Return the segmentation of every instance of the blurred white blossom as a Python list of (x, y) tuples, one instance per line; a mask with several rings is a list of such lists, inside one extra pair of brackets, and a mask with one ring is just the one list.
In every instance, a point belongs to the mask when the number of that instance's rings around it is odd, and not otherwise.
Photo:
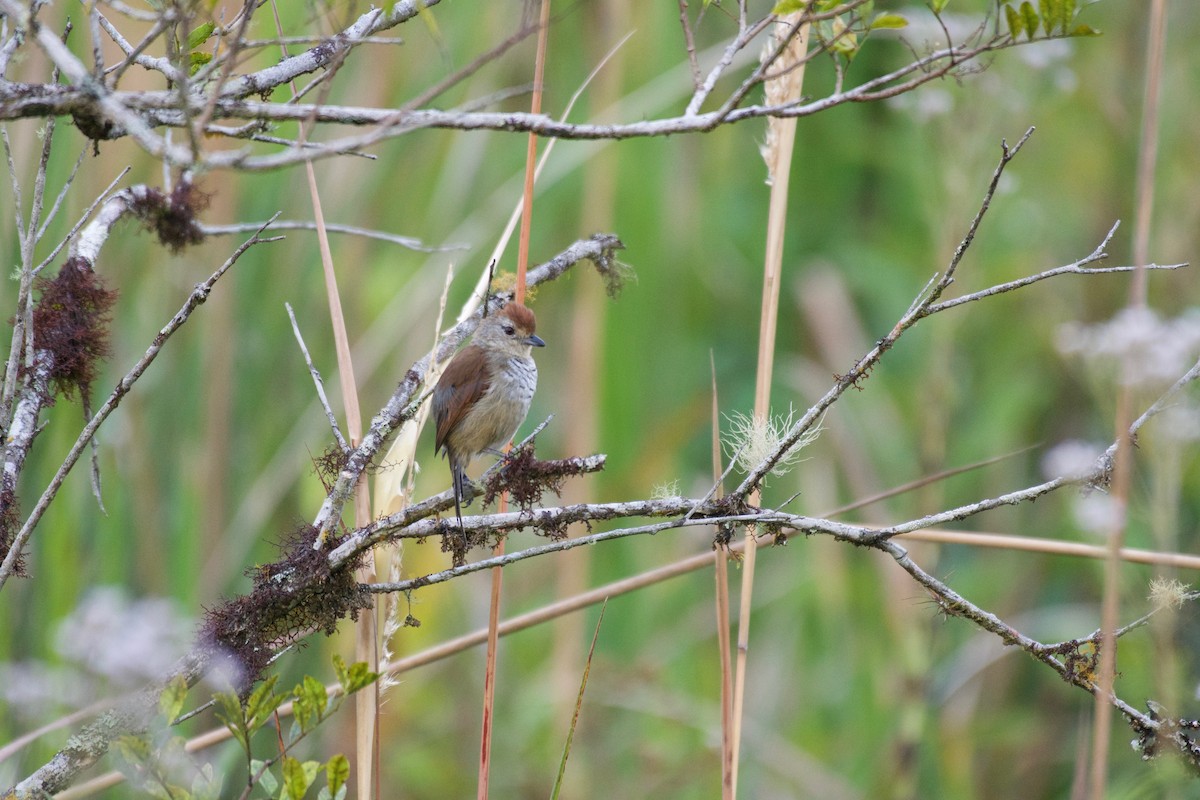
[(1110, 495), (1097, 492), (1093, 492), (1077, 498), (1074, 507), (1074, 515), (1076, 523), (1080, 529), (1099, 538), (1107, 536), (1120, 521), (1121, 508), (1120, 501)]
[(1153, 427), (1156, 433), (1180, 442), (1194, 442), (1200, 440), (1200, 409), (1190, 404), (1181, 404), (1166, 408), (1158, 417), (1157, 424)]
[(938, 117), (945, 116), (953, 112), (954, 100), (952, 93), (947, 89), (937, 86), (929, 88), (923, 88), (919, 91), (903, 93), (887, 101), (889, 105), (896, 109), (910, 113), (917, 122), (924, 123)]
[(39, 720), (48, 714), (59, 713), (65, 708), (73, 709), (83, 707), (94, 698), (88, 681), (81, 681), (73, 668), (59, 667), (36, 661), (0, 663), (0, 704), (19, 715), (24, 719)]
[(170, 600), (160, 598), (130, 599), (118, 587), (99, 587), (88, 592), (74, 610), (59, 623), (55, 637), (55, 647), (64, 658), (77, 663), (86, 671), (124, 685), (138, 685), (148, 678), (160, 678), (187, 649), (194, 627), (191, 621), (181, 614)]
[(1161, 320), (1156, 313), (1146, 308), (1126, 308), (1116, 314), (1110, 321), (1092, 325), (1069, 323), (1059, 328), (1056, 345), (1062, 354), (1081, 358), (1090, 366), (1119, 365), (1118, 380), (1127, 385), (1163, 384), (1176, 380), (1194, 364), (1200, 354), (1200, 310), (1192, 309), (1172, 319)]
[(1069, 440), (1060, 443), (1048, 450), (1041, 460), (1041, 468), (1044, 476), (1050, 480), (1061, 477), (1073, 480), (1077, 480), (1088, 475), (1095, 469), (1097, 461), (1104, 452), (1105, 447), (1096, 443), (1078, 440)]

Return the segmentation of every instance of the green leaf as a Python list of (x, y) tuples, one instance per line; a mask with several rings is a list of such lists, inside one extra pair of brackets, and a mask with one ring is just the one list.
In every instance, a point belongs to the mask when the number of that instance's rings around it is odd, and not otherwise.
[(340, 679), (346, 695), (352, 694), (372, 684), (379, 678), (379, 674), (369, 670), (369, 665), (365, 662), (356, 662), (350, 667), (344, 680)]
[(318, 718), (323, 718), (327, 709), (328, 703), (328, 694), (324, 685), (314, 677), (310, 675), (306, 675), (302, 681), (303, 691), (317, 711)]
[(159, 711), (169, 725), (180, 715), (188, 692), (187, 682), (182, 675), (176, 675), (168, 683), (160, 695), (158, 702)]
[(1004, 8), (1009, 29), (1010, 35), (1014, 42), (1019, 38), (1024, 29), (1024, 21), (1020, 14), (1010, 5), (1006, 4)]
[(204, 64), (206, 64), (212, 60), (212, 54), (204, 52), (192, 52), (188, 54), (189, 62), (189, 76), (195, 75)]
[(931, 0), (930, 5), (931, 10), (936, 14), (940, 14), (945, 9), (948, 4), (949, 0)]
[(839, 16), (831, 21), (831, 33), (829, 37), (833, 51), (850, 59), (856, 55), (860, 47), (857, 34), (848, 28)]
[(1035, 39), (1039, 24), (1039, 17), (1034, 7), (1028, 0), (1024, 0), (1020, 7), (1020, 11), (1023, 18), (1024, 26), (1029, 40)]
[(259, 779), (259, 784), (268, 795), (275, 796), (279, 789), (279, 784), (275, 775), (269, 770), (263, 771), (264, 761), (257, 759), (251, 759), (251, 775), (258, 775), (261, 770), (261, 775)]
[(1097, 30), (1086, 24), (1080, 24), (1070, 31), (1070, 36), (1076, 36), (1091, 37), (1103, 35), (1101, 31)]
[(906, 18), (898, 14), (885, 13), (877, 16), (872, 21), (870, 27), (872, 30), (879, 29), (898, 29), (907, 27), (908, 21)]
[(348, 672), (345, 661), (340, 654), (335, 653), (332, 658), (335, 674), (339, 684), (345, 688), (348, 682)]
[(211, 763), (205, 763), (198, 771), (193, 779), (191, 791), (193, 796), (197, 800), (219, 800), (222, 782), (216, 779), (214, 767)]
[(350, 774), (350, 766), (347, 758), (342, 754), (338, 753), (329, 759), (325, 767), (327, 787), (332, 795), (336, 796), (339, 791), (345, 787)]
[(798, 12), (804, 10), (808, 5), (808, 0), (780, 0), (772, 10), (772, 14), (779, 15), (784, 15)]
[(1077, 11), (1077, 4), (1076, 0), (1062, 0), (1062, 24), (1063, 32), (1067, 33), (1071, 23), (1075, 18)]
[(1047, 35), (1051, 34), (1057, 19), (1057, 9), (1055, 5), (1055, 0), (1038, 0), (1038, 11)]
[(312, 676), (305, 676), (302, 682), (294, 687), (293, 692), (294, 699), (293, 712), (302, 733), (306, 733), (320, 723), (326, 712), (327, 696), (324, 686)]
[(247, 699), (245, 704), (250, 734), (254, 733), (265, 725), (285, 698), (283, 694), (273, 691), (279, 676), (273, 675), (261, 683), (251, 694)]
[(209, 39), (215, 29), (215, 24), (211, 21), (203, 24), (192, 30), (187, 37), (187, 50), (194, 50)]
[[(318, 713), (309, 700), (302, 693), (296, 695), (293, 704), (293, 715), (299, 729), (299, 734), (303, 735), (312, 729), (318, 720)], [(300, 737), (298, 736), (293, 736), (293, 740)]]
[(146, 737), (129, 735), (125, 735), (118, 738), (115, 743), (119, 754), (128, 762), (135, 765), (143, 764), (150, 760), (152, 755), (150, 742)]
[(246, 725), (245, 710), (236, 694), (232, 692), (219, 692), (213, 695), (217, 705), (216, 715), (226, 726), (244, 749), (248, 750), (249, 744), (249, 737)]
[(290, 756), (285, 756), (282, 767), (284, 795), (291, 800), (302, 800), (309, 787), (311, 780), (305, 767), (299, 760)]

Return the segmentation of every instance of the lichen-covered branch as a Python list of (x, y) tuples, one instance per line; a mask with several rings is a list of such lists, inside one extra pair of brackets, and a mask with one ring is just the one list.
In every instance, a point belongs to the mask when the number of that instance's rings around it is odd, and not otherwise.
[[(17, 0), (0, 0), (0, 10), (12, 20), (16, 29), (1, 46), (4, 52), (18, 49), (31, 37), (70, 83), (0, 81), (0, 119), (70, 115), (87, 135), (102, 140), (130, 135), (145, 151), (174, 165), (196, 169), (264, 170), (349, 153), (415, 130), (430, 128), (534, 133), (541, 137), (612, 140), (711, 131), (714, 127), (767, 117), (804, 117), (841, 105), (887, 99), (956, 73), (986, 54), (1025, 44), (985, 21), (961, 39), (917, 54), (900, 67), (845, 89), (840, 84), (825, 97), (779, 104), (745, 102), (771, 74), (772, 57), (738, 78), (733, 66), (778, 19), (771, 13), (749, 20), (743, 10), (716, 63), (701, 78), (693, 41), (687, 39), (687, 56), (693, 67), (693, 91), (685, 106), (672, 116), (605, 124), (557, 120), (547, 115), (469, 110), (473, 101), (457, 109), (365, 107), (295, 102), (300, 98), (262, 99), (301, 76), (336, 68), (379, 33), (407, 22), (438, 0), (405, 0), (366, 11), (340, 31), (310, 48), (265, 67), (238, 73), (238, 67), (270, 42), (251, 42), (244, 34), (258, 4), (247, 2), (237, 20), (214, 30), (214, 59), (191, 76), (170, 58), (150, 57), (143, 52), (163, 37), (169, 46), (179, 20), (161, 13), (137, 46), (129, 43), (114, 22), (100, 14), (96, 21), (125, 56), (116, 64), (100, 66), (97, 76)], [(340, 136), (321, 143), (277, 141), (278, 151), (262, 155), (245, 148), (213, 148), (199, 152), (200, 137), (241, 137), (244, 128), (212, 123), (213, 119), (242, 120), (255, 131), (282, 121), (367, 128), (365, 132)], [(800, 27), (840, 20), (840, 34), (815, 41), (807, 59), (824, 55), (843, 45), (850, 25), (870, 25), (862, 15), (863, 0), (847, 0), (843, 3), (809, 7), (778, 47), (783, 48)], [(119, 88), (122, 76), (133, 67), (172, 79), (173, 88), (158, 90)], [(154, 130), (163, 126), (187, 129), (190, 147), (175, 144)], [(732, 86), (723, 96), (713, 96), (721, 82)], [(454, 77), (457, 81), (480, 65), (474, 64)], [(1056, 31), (1039, 39), (1059, 38), (1068, 34)]]

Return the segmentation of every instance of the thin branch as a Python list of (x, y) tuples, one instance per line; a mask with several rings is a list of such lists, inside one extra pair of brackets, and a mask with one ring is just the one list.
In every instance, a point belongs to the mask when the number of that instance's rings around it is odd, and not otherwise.
[(1030, 128), (1014, 148), (1002, 142), (1002, 154), (981, 205), (945, 272), (940, 279), (931, 278), (889, 333), (878, 341), (873, 348), (860, 358), (846, 374), (836, 376), (837, 381), (820, 400), (809, 408), (782, 439), (778, 447), (748, 474), (740, 486), (731, 493), (733, 497), (744, 498), (750, 495), (783, 457), (818, 421), (827, 409), (837, 401), (845, 391), (866, 379), (876, 364), (904, 333), (930, 314), (936, 300), (953, 279), (956, 268), (972, 242), (1005, 168), (1033, 132)]
[(1169, 271), (1191, 266), (1188, 262), (1161, 265), (1152, 263), (1140, 268), (1135, 266), (1120, 266), (1096, 268), (1085, 268), (1081, 265), (1087, 262), (1078, 262), (1045, 271), (1039, 274), (992, 287), (931, 306), (925, 310), (924, 317), (941, 311), (998, 294), (1005, 293), (1050, 278), (1068, 274), (1076, 274), (1080, 275), (1130, 273), (1135, 272), (1139, 269)]
[(155, 359), (169, 338), (185, 324), (194, 310), (203, 304), (217, 282), (237, 261), (246, 250), (259, 243), (277, 241), (283, 237), (260, 238), (261, 232), (270, 224), (269, 220), (257, 233), (245, 242), (206, 280), (196, 286), (181, 308), (156, 336), (144, 355), (122, 379), (81, 432), (14, 539), (0, 567), (0, 590), (10, 577), (27, 540), (54, 498), (66, 477), (98, 429)]
[[(325, 222), (325, 229), (330, 232), (347, 234), (392, 243), (419, 252), (445, 252), (470, 249), (468, 244), (458, 244), (435, 246), (425, 245), (420, 239), (351, 225)], [(199, 225), (201, 232), (207, 235), (218, 235), (241, 234), (258, 229), (262, 223), (250, 222), (222, 225)], [(274, 230), (316, 230), (316, 222), (309, 220), (278, 220), (271, 225)]]
[(692, 76), (694, 92), (698, 93), (701, 89), (701, 83), (702, 79), (692, 27), (688, 15), (688, 7), (687, 0), (677, 0), (680, 12), (680, 21), (684, 37), (685, 45)]
[(343, 436), (334, 413), (330, 405), (324, 389), (324, 384), (320, 374), (312, 360), (290, 303), (284, 303), (292, 326), (295, 337), (303, 355), (313, 381), (316, 392), (329, 421), (331, 429), (340, 449), (344, 452), (348, 452), (350, 448), (349, 444)]
[(941, 279), (931, 290), (924, 304), (927, 308), (938, 300), (945, 289), (954, 279), (957, 268), (971, 245), (982, 221), (989, 208), (1005, 169), (1016, 156), (1036, 130), (1030, 126), (1014, 147), (1009, 147), (1006, 140), (1001, 140), (1001, 157), (996, 167), (981, 204), (968, 228), (967, 232), (957, 247)]

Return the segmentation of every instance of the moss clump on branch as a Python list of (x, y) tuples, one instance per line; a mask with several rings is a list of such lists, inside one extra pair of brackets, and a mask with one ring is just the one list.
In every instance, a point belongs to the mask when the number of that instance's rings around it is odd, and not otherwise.
[(158, 190), (150, 188), (136, 194), (130, 202), (130, 211), (151, 231), (155, 233), (162, 244), (177, 253), (188, 246), (200, 243), (205, 238), (196, 218), (209, 205), (210, 195), (202, 191), (189, 181), (183, 181), (168, 195)]
[(35, 348), (50, 353), (49, 377), (56, 392), (69, 397), (77, 390), (83, 398), (96, 374), (96, 363), (112, 354), (109, 336), (112, 309), (117, 297), (117, 292), (106, 288), (102, 279), (95, 273), (88, 259), (73, 257), (67, 260), (53, 279), (39, 279), (36, 284), (40, 297), (33, 310), (33, 337)]
[(346, 563), (336, 570), (330, 568), (326, 552), (313, 547), (317, 532), (313, 526), (307, 525), (294, 532), (281, 546), (282, 556), (278, 561), (249, 569), (246, 574), (254, 581), (249, 593), (207, 611), (199, 639), (212, 654), (231, 659), (237, 672), (237, 679), (244, 686), (249, 686), (260, 677), (274, 655), (318, 629), (332, 635), (340, 620), (348, 616), (355, 620), (360, 610), (370, 608), (370, 599), (354, 578), (355, 563)]

